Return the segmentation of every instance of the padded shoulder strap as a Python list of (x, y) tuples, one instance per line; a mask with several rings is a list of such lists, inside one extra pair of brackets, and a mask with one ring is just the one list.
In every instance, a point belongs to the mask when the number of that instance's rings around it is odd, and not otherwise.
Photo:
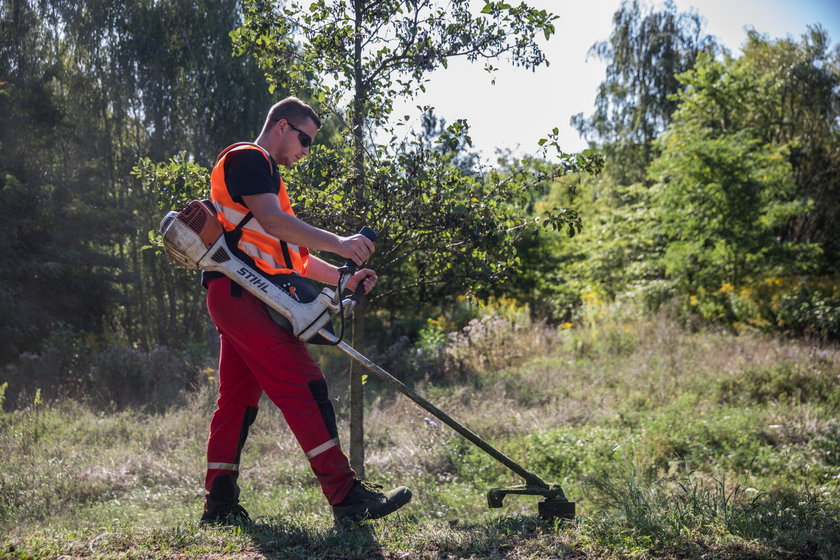
[[(229, 146), (219, 153), (216, 159), (216, 163), (233, 150), (245, 147), (256, 149), (262, 153), (270, 167), (273, 174), (273, 168), (271, 158), (267, 151), (262, 147), (255, 143), (249, 142), (239, 142)], [(249, 211), (236, 226), (232, 233), (238, 233), (253, 217), (253, 213)]]
[(223, 157), (230, 152), (236, 149), (244, 147), (250, 147), (259, 150), (263, 155), (268, 163), (271, 164), (271, 157), (269, 153), (261, 146), (255, 143), (249, 142), (239, 142), (233, 144), (229, 146), (219, 153), (216, 159), (216, 164)]

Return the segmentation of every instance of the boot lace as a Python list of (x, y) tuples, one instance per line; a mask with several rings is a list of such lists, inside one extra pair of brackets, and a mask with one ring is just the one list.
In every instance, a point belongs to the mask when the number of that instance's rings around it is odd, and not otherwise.
[(356, 480), (356, 485), (351, 492), (352, 495), (356, 497), (356, 499), (360, 499), (364, 500), (371, 499), (379, 500), (384, 495), (382, 491), (383, 487), (381, 485), (367, 481)]
[(383, 486), (372, 482), (366, 481), (360, 481), (360, 486), (367, 491), (377, 493), (381, 493)]

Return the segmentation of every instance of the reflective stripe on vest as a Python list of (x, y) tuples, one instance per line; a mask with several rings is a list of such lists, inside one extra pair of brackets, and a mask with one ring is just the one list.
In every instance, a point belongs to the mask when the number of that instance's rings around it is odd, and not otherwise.
[[(242, 226), (238, 248), (254, 260), (254, 264), (269, 275), (296, 273), (304, 276), (308, 267), (308, 249), (288, 244), (265, 231), (256, 219), (251, 219)], [(271, 169), (272, 175), (274, 170), (269, 154), (257, 144), (239, 143), (226, 148), (219, 156), (211, 174), (211, 199), (218, 212), (218, 217), (226, 231), (233, 231), (248, 213), (248, 208), (242, 204), (234, 202), (228, 191), (224, 174), (224, 161), (230, 152), (246, 149), (256, 149), (262, 153)], [(290, 215), (295, 216), (283, 181), (281, 177), (277, 196), (281, 209)]]

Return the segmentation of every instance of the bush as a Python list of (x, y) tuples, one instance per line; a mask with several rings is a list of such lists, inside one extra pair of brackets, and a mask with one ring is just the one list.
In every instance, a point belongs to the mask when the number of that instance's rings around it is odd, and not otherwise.
[(774, 402), (782, 402), (786, 404), (807, 403), (824, 403), (834, 410), (840, 411), (840, 387), (837, 383), (837, 376), (833, 360), (813, 356), (808, 363), (781, 362), (770, 367), (746, 369), (741, 376), (722, 379), (717, 383), (718, 402), (729, 404), (751, 404)]
[(445, 372), (450, 376), (456, 378), (468, 377), (487, 371), (497, 371), (514, 365), (537, 354), (531, 351), (534, 342), (539, 344), (539, 337), (529, 325), (517, 324), (497, 316), (486, 316), (471, 320), (461, 331), (447, 334), (444, 350)]
[(159, 411), (185, 402), (186, 391), (192, 387), (192, 382), (195, 377), (195, 369), (189, 366), (179, 354), (165, 347), (157, 346), (148, 351), (118, 345), (114, 345), (92, 356), (91, 363), (86, 380), (86, 392), (81, 397), (88, 401), (96, 408), (106, 407), (120, 409), (128, 407), (148, 409), (152, 411)]
[(788, 290), (776, 295), (775, 301), (765, 307), (766, 313), (779, 328), (797, 335), (815, 336), (823, 339), (840, 340), (840, 283), (836, 280), (831, 284), (826, 281), (796, 281)]
[(700, 290), (686, 297), (686, 311), (700, 315), (706, 319), (731, 324), (737, 331), (756, 330), (767, 332), (779, 332), (793, 336), (817, 338), (823, 340), (840, 340), (840, 280), (836, 277), (812, 278), (795, 276), (784, 278), (767, 278), (740, 286), (725, 283), (715, 291)]
[(196, 378), (197, 368), (190, 366), (180, 354), (165, 347), (155, 347), (148, 351), (124, 345), (117, 340), (103, 340), (81, 335), (71, 329), (64, 328), (55, 331), (39, 354), (29, 353), (22, 354), (17, 361), (0, 369), (1, 379), (8, 383), (3, 404), (6, 411), (30, 405), (36, 394), (45, 402), (68, 398), (88, 403), (95, 408), (112, 410), (135, 407), (158, 411), (184, 402), (186, 390), (190, 388)]
[[(401, 348), (407, 356), (408, 370), (427, 379), (447, 379), (451, 381), (460, 381), (477, 377), (482, 374), (516, 366), (537, 356), (544, 354), (557, 342), (556, 330), (541, 323), (532, 323), (529, 306), (520, 304), (515, 300), (502, 298), (480, 303), (462, 299), (449, 316), (429, 319), (419, 332), (414, 346), (406, 350), (404, 339)], [(393, 352), (386, 352), (386, 356), (392, 357)]]

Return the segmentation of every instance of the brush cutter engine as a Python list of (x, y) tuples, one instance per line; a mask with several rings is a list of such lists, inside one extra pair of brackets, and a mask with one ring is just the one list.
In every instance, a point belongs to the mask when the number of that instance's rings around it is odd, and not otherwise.
[(345, 305), (353, 306), (351, 301), (340, 302), (341, 285), (335, 292), (325, 287), (310, 303), (302, 303), (273, 283), (260, 271), (239, 258), (229, 246), (225, 237), (225, 232), (210, 201), (191, 201), (182, 211), (171, 211), (165, 215), (160, 225), (164, 248), (168, 256), (178, 264), (189, 269), (198, 269), (221, 272), (250, 292), (287, 320), (294, 335), (304, 341), (310, 340), (329, 324), (331, 318)]

